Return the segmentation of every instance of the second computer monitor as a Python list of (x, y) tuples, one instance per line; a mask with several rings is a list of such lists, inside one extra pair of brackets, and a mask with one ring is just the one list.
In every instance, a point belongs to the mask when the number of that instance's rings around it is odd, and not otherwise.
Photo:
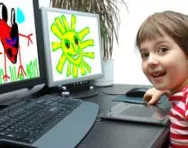
[(99, 15), (95, 14), (74, 11), (70, 10), (66, 10), (54, 8), (42, 8), (42, 18), (44, 35), (45, 49), (46, 63), (48, 83), (48, 87), (58, 86), (83, 81), (95, 79), (100, 77), (103, 75), (102, 70), (102, 66), (101, 43), (100, 28)]
[(43, 40), (40, 22), (41, 18), (38, 0), (27, 0), (26, 4), (24, 0), (1, 0), (0, 3), (0, 94), (18, 90), (24, 88), (31, 88), (39, 84), (44, 83), (45, 76), (43, 72), (43, 67), (40, 65), (43, 65)]

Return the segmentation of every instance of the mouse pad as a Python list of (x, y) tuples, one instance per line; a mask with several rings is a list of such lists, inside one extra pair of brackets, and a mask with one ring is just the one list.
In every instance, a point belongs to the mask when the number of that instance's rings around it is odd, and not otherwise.
[(119, 102), (135, 103), (140, 104), (146, 104), (146, 103), (142, 97), (128, 97), (124, 95), (121, 95), (119, 96), (112, 100), (112, 101)]

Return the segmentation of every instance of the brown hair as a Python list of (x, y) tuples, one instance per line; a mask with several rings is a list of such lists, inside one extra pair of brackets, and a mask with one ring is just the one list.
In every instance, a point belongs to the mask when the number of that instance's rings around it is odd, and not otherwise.
[(137, 34), (136, 39), (136, 44), (140, 49), (140, 44), (146, 40), (151, 40), (156, 38), (157, 37), (161, 37), (165, 34), (171, 37), (179, 46), (183, 50), (186, 55), (188, 55), (188, 16), (177, 12), (169, 11), (163, 11), (165, 12), (157, 13), (156, 13), (148, 17), (143, 23), (140, 27)]

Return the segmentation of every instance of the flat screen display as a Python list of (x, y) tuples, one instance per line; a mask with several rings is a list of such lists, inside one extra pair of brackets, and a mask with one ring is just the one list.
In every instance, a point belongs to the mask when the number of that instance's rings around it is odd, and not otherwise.
[(9, 91), (13, 89), (28, 87), (32, 87), (36, 84), (43, 82), (41, 80), (42, 77), (41, 72), (41, 67), (40, 65), (42, 61), (41, 56), (43, 42), (42, 41), (40, 25), (36, 24), (41, 20), (40, 15), (35, 15), (41, 11), (39, 11), (38, 0), (27, 0), (27, 2), (22, 0), (1, 0), (0, 3), (0, 91), (2, 92)]
[(101, 52), (101, 43), (100, 28), (99, 15), (95, 14), (80, 12), (70, 10), (66, 10), (54, 8), (42, 8), (43, 27), (44, 33), (46, 60), (48, 80), (48, 86), (55, 86), (59, 85), (68, 84), (75, 82), (94, 79), (99, 77), (102, 75)]
[(38, 55), (37, 46), (36, 33), (34, 16), (33, 7), (33, 2), (30, 0), (27, 1), (27, 3), (17, 0), (5, 0), (0, 2), (0, 8), (1, 17), (0, 22), (0, 84), (12, 82), (19, 81), (26, 79), (31, 79), (40, 76)]

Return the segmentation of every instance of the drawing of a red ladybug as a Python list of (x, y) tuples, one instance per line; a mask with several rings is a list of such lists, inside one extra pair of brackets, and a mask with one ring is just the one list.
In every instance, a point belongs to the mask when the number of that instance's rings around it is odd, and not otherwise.
[[(19, 34), (18, 26), (16, 22), (15, 11), (15, 10), (13, 7), (11, 10), (11, 16), (10, 21), (11, 25), (10, 26), (7, 24), (8, 18), (8, 14), (6, 6), (2, 3), (0, 3), (0, 13), (2, 14), (2, 18), (0, 18), (0, 42), (2, 43), (4, 50), (4, 74), (3, 78), (6, 82), (10, 78), (7, 73), (7, 67), (6, 58), (11, 61), (12, 64), (16, 64), (17, 62), (17, 57), (19, 56), (20, 65), (18, 71), (18, 77), (21, 73), (22, 74), (26, 75), (26, 73), (21, 62), (21, 56), (19, 42), (19, 35), (27, 38), (28, 40), (28, 45), (30, 40), (31, 44), (32, 42), (30, 38), (30, 37), (32, 34), (27, 35), (29, 36), (22, 35), (24, 34)], [(2, 52), (0, 53), (1, 55), (2, 53)]]

